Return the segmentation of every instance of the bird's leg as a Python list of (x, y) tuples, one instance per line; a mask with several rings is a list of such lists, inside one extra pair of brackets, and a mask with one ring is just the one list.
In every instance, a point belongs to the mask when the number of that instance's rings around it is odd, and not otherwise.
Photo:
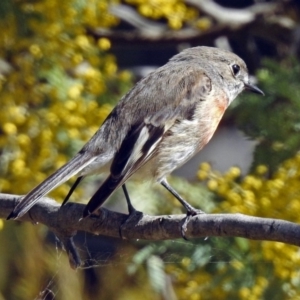
[(143, 215), (142, 212), (136, 210), (132, 204), (126, 187), (125, 182), (122, 186), (122, 187), (126, 200), (129, 214), (127, 218), (121, 225), (119, 228), (119, 234), (122, 239), (123, 239), (123, 236), (122, 231), (123, 227), (131, 221), (136, 217), (139, 218)]
[(201, 210), (197, 209), (190, 205), (187, 201), (182, 198), (176, 190), (171, 187), (165, 179), (160, 182), (160, 183), (183, 205), (187, 212), (188, 217), (189, 216), (193, 216), (198, 214), (205, 213)]
[(194, 208), (194, 207), (190, 205), (187, 201), (182, 198), (176, 190), (171, 187), (165, 179), (164, 179), (160, 181), (161, 185), (167, 189), (184, 207), (186, 210), (186, 217), (181, 227), (181, 234), (183, 238), (187, 240), (186, 235), (185, 237), (185, 232), (187, 229), (187, 224), (190, 218), (196, 215), (202, 214), (206, 214), (202, 210)]
[(81, 176), (77, 178), (75, 182), (70, 189), (69, 193), (68, 193), (63, 202), (61, 206), (64, 206), (69, 199), (73, 192), (79, 184), (83, 178), (83, 176)]
[(123, 191), (126, 199), (129, 215), (131, 215), (131, 214), (136, 212), (136, 210), (132, 204), (125, 184), (125, 182), (122, 186)]

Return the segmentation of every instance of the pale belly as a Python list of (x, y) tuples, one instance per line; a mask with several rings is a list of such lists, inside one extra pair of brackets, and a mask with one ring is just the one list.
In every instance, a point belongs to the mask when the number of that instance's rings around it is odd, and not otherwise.
[(225, 111), (225, 106), (215, 106), (211, 109), (209, 114), (206, 112), (205, 116), (199, 116), (193, 120), (186, 120), (174, 126), (171, 130), (171, 134), (164, 138), (160, 144), (158, 150), (157, 155), (152, 158), (142, 169), (155, 180), (159, 181), (161, 180), (186, 162), (202, 149), (209, 141), (213, 135)]

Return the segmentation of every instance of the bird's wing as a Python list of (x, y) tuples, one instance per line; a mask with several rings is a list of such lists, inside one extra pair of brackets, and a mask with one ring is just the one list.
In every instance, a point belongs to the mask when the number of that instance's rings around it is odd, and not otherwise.
[[(184, 78), (185, 83), (181, 83), (180, 91), (177, 95), (178, 99), (172, 99), (171, 104), (165, 106), (155, 113), (150, 114), (134, 123), (123, 140), (119, 149), (116, 153), (111, 165), (110, 174), (90, 200), (85, 209), (83, 217), (88, 216), (101, 206), (108, 197), (119, 187), (134, 173), (144, 165), (148, 160), (154, 156), (158, 148), (160, 142), (168, 132), (173, 125), (185, 120), (189, 120), (193, 119), (197, 105), (201, 103), (211, 91), (211, 80), (202, 72), (200, 79), (192, 85), (188, 84), (190, 78)], [(173, 103), (178, 103), (174, 108)]]

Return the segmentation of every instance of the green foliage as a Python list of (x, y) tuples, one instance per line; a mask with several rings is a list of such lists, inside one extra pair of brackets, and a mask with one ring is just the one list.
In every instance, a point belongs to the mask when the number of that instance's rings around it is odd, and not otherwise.
[(260, 88), (265, 92), (265, 96), (245, 95), (237, 102), (239, 102), (231, 112), (235, 119), (235, 123), (251, 138), (258, 142), (254, 154), (254, 160), (252, 170), (258, 165), (263, 164), (268, 166), (272, 173), (282, 161), (294, 155), (300, 148), (300, 87), (299, 83), (300, 73), (300, 63), (295, 59), (288, 59), (280, 63), (270, 60), (265, 60), (263, 68), (259, 70), (257, 76)]
[[(94, 133), (105, 119), (115, 103), (131, 86), (131, 76), (129, 72), (119, 72), (114, 57), (106, 51), (112, 46), (107, 38), (96, 40), (86, 35), (86, 26), (90, 25), (108, 27), (116, 24), (118, 20), (108, 13), (108, 4), (104, 1), (90, 1), (86, 3), (77, 0), (59, 1), (25, 1), (17, 2), (8, 0), (0, 3), (0, 9), (3, 15), (0, 21), (0, 57), (10, 66), (5, 69), (0, 67), (0, 185), (0, 191), (10, 193), (25, 193), (68, 160)], [(53, 192), (57, 199), (64, 196), (68, 188), (65, 184)], [(97, 15), (94, 11), (96, 5)]]

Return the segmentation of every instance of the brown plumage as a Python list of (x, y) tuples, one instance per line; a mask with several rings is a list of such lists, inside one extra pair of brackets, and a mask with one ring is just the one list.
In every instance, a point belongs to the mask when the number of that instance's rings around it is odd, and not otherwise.
[[(120, 101), (97, 132), (78, 153), (74, 158), (26, 195), (17, 205), (8, 218), (18, 218), (24, 214), (44, 195), (76, 174), (80, 176), (74, 187), (75, 188), (83, 176), (100, 172), (104, 166), (110, 164), (110, 174), (86, 206), (83, 218), (96, 211), (111, 194), (134, 174), (139, 173), (143, 176), (147, 176), (159, 182), (171, 192), (185, 207), (189, 216), (198, 213), (168, 185), (166, 178), (172, 171), (184, 163), (207, 144), (214, 132), (227, 107), (239, 93), (246, 89), (263, 94), (258, 88), (250, 84), (247, 68), (243, 60), (231, 52), (215, 48), (205, 47), (188, 48), (175, 56), (165, 65), (159, 68), (137, 83)], [(72, 188), (64, 203), (68, 200), (73, 190)]]

